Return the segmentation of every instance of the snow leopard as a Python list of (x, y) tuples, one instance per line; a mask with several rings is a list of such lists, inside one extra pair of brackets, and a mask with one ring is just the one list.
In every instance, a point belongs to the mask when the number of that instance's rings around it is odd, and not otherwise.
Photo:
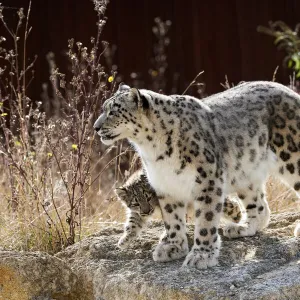
[[(128, 139), (140, 156), (148, 180), (158, 196), (167, 236), (158, 243), (153, 252), (153, 259), (157, 262), (165, 262), (185, 257), (183, 266), (203, 269), (217, 265), (221, 244), (218, 230), (225, 196), (236, 192), (247, 217), (237, 224), (232, 223), (223, 229), (223, 234), (229, 238), (234, 238), (251, 236), (265, 228), (269, 224), (270, 211), (266, 198), (265, 183), (269, 174), (279, 177), (299, 195), (300, 187), (300, 96), (290, 88), (274, 82), (255, 81), (243, 83), (220, 93), (208, 97), (202, 100), (186, 95), (164, 95), (149, 90), (132, 88), (122, 84), (116, 93), (103, 103), (103, 111), (94, 124), (94, 128), (104, 144), (110, 145), (121, 139)], [(190, 251), (187, 243), (185, 214), (188, 202), (193, 204), (195, 218), (194, 243)], [(296, 237), (300, 231), (298, 226), (295, 230)]]
[[(116, 196), (123, 203), (127, 210), (127, 219), (124, 228), (124, 232), (118, 243), (119, 248), (124, 248), (131, 244), (131, 241), (138, 236), (140, 232), (151, 218), (156, 211), (161, 215), (161, 212), (159, 204), (159, 199), (156, 193), (149, 183), (147, 178), (143, 170), (138, 170), (131, 175), (123, 185), (115, 189)], [(227, 220), (227, 222), (234, 222), (238, 223), (241, 219), (242, 213), (239, 203), (232, 195), (231, 198), (226, 197), (223, 206), (223, 218)], [(191, 215), (190, 210), (187, 214)]]

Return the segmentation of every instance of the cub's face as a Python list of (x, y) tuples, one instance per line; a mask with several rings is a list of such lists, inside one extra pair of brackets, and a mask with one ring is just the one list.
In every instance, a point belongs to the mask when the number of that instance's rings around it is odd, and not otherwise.
[(137, 213), (141, 215), (142, 216), (147, 216), (153, 213), (154, 209), (154, 208), (151, 204), (149, 199), (142, 194), (136, 191), (129, 188), (123, 187), (121, 187), (114, 190), (119, 200), (127, 207), (132, 211)]
[(120, 85), (118, 91), (110, 98), (103, 103), (103, 112), (94, 124), (94, 128), (100, 137), (102, 142), (107, 145), (111, 145), (116, 141), (125, 138), (133, 138), (134, 134), (139, 126), (141, 126), (140, 121), (145, 113), (145, 109), (150, 107), (147, 98), (140, 93), (137, 89), (130, 89), (130, 87), (125, 85)]

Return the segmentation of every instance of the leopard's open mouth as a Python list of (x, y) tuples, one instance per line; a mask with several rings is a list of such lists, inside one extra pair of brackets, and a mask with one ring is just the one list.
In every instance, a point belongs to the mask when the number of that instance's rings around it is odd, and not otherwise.
[(97, 134), (99, 134), (102, 140), (112, 140), (119, 136), (121, 135), (119, 134), (114, 135), (110, 133), (105, 133), (105, 134), (100, 132)]
[(98, 132), (99, 136), (100, 136), (101, 140), (104, 144), (107, 144), (107, 142), (110, 144), (109, 142), (111, 141), (114, 142), (112, 141), (120, 135), (121, 134), (114, 134), (108, 133)]

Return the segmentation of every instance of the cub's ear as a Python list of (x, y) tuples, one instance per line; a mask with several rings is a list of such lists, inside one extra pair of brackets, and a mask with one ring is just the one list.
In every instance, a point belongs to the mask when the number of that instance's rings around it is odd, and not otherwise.
[(129, 96), (131, 100), (135, 102), (138, 108), (141, 108), (145, 110), (149, 109), (149, 103), (147, 99), (144, 95), (142, 95), (138, 89), (134, 88), (130, 89), (130, 94)]
[(126, 188), (122, 187), (119, 187), (114, 190), (114, 191), (117, 196), (120, 200), (123, 200), (124, 196), (125, 198), (127, 194), (127, 192)]

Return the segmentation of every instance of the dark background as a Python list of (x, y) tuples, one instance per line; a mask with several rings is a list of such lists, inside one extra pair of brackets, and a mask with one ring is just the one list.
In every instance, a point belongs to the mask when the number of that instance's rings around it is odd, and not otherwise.
[[(164, 20), (172, 20), (170, 35), (171, 43), (168, 49), (168, 61), (169, 67), (166, 74), (170, 87), (172, 75), (176, 72), (180, 74), (179, 85), (181, 93), (200, 70), (206, 71), (200, 78), (206, 85), (206, 92), (210, 94), (222, 90), (220, 83), (225, 81), (226, 73), (230, 82), (236, 83), (240, 81), (257, 80), (271, 80), (276, 66), (280, 66), (276, 77), (279, 82), (288, 83), (290, 71), (283, 68), (282, 63), (283, 53), (276, 50), (271, 37), (257, 32), (257, 25), (267, 25), (270, 20), (282, 20), (293, 28), (300, 19), (300, 0), (212, 0), (208, 1), (194, 0), (110, 0), (107, 12), (108, 21), (103, 33), (103, 39), (118, 47), (114, 57), (114, 63), (118, 66), (118, 70), (124, 77), (125, 82), (130, 80), (130, 73), (135, 72), (141, 72), (147, 82), (150, 59), (153, 55), (153, 47), (154, 37), (152, 31), (154, 17), (160, 17)], [(91, 0), (32, 0), (32, 9), (30, 19), (30, 23), (33, 29), (28, 42), (28, 56), (33, 57), (35, 53), (39, 56), (36, 65), (35, 79), (29, 91), (29, 96), (33, 99), (39, 99), (41, 92), (41, 85), (48, 80), (49, 70), (45, 57), (49, 51), (55, 52), (57, 64), (63, 71), (67, 69), (67, 60), (65, 54), (68, 39), (72, 37), (84, 44), (89, 45), (90, 37), (96, 35), (96, 24), (97, 18)], [(4, 15), (8, 23), (12, 24), (17, 19), (15, 8), (20, 7), (28, 8), (29, 0), (1, 0), (2, 4), (10, 8), (4, 9)], [(0, 27), (0, 35), (3, 35), (3, 28)]]

